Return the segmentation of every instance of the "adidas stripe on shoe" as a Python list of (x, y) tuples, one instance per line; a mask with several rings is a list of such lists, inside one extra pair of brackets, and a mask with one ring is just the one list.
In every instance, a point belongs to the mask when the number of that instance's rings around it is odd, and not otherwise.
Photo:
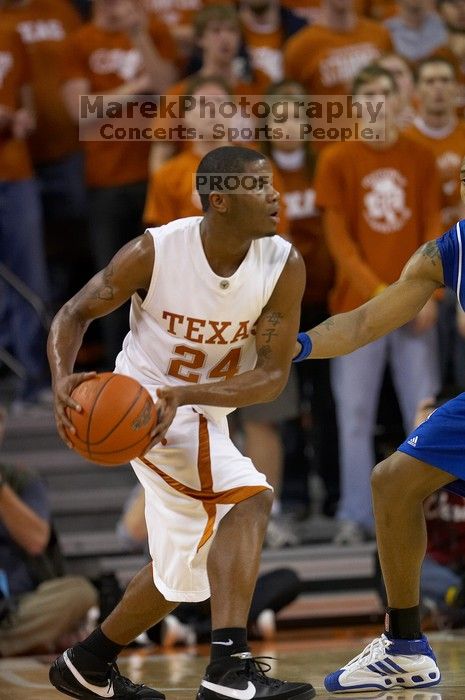
[(441, 677), (435, 656), (425, 636), (416, 640), (406, 640), (390, 639), (383, 633), (380, 637), (375, 639), (357, 656), (337, 671), (328, 675), (325, 679), (324, 684), (327, 692), (348, 692), (354, 690), (370, 691), (375, 690), (389, 690), (393, 688), (424, 688), (436, 685), (440, 682)]

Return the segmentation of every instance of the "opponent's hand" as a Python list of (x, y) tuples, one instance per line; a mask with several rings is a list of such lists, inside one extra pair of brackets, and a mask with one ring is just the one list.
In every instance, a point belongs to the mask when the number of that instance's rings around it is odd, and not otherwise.
[(75, 430), (65, 411), (67, 407), (78, 412), (82, 412), (82, 407), (71, 398), (71, 394), (76, 387), (83, 382), (96, 376), (96, 371), (90, 372), (76, 373), (63, 377), (56, 381), (53, 388), (54, 394), (54, 403), (55, 419), (58, 431), (63, 441), (71, 448), (73, 447), (68, 438), (65, 429), (74, 434)]
[(157, 394), (158, 400), (156, 405), (158, 416), (158, 422), (152, 433), (152, 439), (151, 447), (160, 442), (166, 444), (166, 434), (176, 414), (177, 409), (180, 404), (179, 395), (179, 388), (166, 386), (157, 389)]

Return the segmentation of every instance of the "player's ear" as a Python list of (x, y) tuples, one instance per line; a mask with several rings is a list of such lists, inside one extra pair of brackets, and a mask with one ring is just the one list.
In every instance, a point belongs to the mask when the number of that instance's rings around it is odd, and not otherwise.
[(217, 192), (212, 192), (209, 196), (210, 207), (219, 213), (225, 213), (229, 210), (229, 206), (227, 198), (223, 193)]

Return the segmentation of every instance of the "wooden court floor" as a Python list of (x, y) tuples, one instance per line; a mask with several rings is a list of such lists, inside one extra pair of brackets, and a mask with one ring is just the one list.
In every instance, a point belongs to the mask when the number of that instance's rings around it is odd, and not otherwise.
[[(322, 680), (327, 673), (333, 671), (360, 651), (373, 637), (357, 637), (355, 633), (346, 632), (338, 638), (307, 638), (305, 631), (297, 632), (294, 638), (288, 632), (283, 639), (281, 634), (277, 641), (252, 645), (252, 652), (257, 655), (277, 657), (272, 663), (272, 675), (288, 680), (302, 680), (311, 682), (317, 690), (317, 697), (327, 699), (341, 697), (353, 700), (443, 700), (465, 700), (465, 630), (458, 633), (433, 633), (428, 635), (437, 655), (443, 678), (441, 685), (432, 689), (336, 695), (330, 695), (324, 690)], [(165, 692), (168, 700), (195, 700), (196, 692), (207, 661), (208, 647), (198, 647), (191, 650), (161, 654), (154, 647), (131, 653), (121, 658), (120, 669), (136, 682), (143, 682)], [(48, 669), (50, 658), (25, 658), (0, 660), (0, 700), (58, 700), (67, 696), (58, 693), (48, 683)]]

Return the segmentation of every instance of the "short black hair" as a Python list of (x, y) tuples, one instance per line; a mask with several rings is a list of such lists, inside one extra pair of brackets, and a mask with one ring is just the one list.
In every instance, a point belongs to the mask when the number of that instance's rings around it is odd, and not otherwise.
[(376, 79), (383, 77), (387, 77), (391, 82), (394, 92), (398, 92), (398, 85), (395, 77), (392, 72), (380, 65), (375, 61), (362, 68), (359, 73), (355, 77), (352, 86), (352, 94), (355, 95), (363, 93), (362, 87)]
[[(213, 150), (203, 157), (196, 171), (196, 187), (199, 191), (199, 176), (203, 176), (213, 174), (221, 174), (244, 173), (248, 164), (257, 162), (261, 160), (266, 160), (265, 156), (261, 153), (255, 150), (249, 148), (236, 146), (223, 146)], [(207, 212), (209, 208), (209, 193), (199, 193), (203, 212)], [(215, 191), (215, 187), (210, 191)]]

